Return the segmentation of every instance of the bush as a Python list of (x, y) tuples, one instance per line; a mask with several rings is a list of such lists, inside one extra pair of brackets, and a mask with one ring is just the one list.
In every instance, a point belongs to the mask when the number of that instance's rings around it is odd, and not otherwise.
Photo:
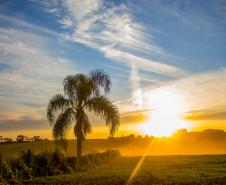
[(30, 151), (32, 150), (28, 149), (27, 151), (23, 151), (20, 153), (20, 157), (23, 162), (29, 167), (31, 167), (34, 159), (34, 153)]
[(3, 185), (8, 185), (8, 183), (4, 180), (2, 176), (0, 174), (0, 184)]
[(72, 173), (73, 171), (72, 167), (70, 167), (67, 163), (67, 158), (65, 158), (65, 157), (58, 149), (54, 151), (52, 155), (51, 164), (53, 166), (55, 166), (56, 170), (57, 168), (59, 172), (62, 173)]
[(109, 150), (107, 151), (102, 153), (90, 154), (81, 157), (81, 158), (78, 165), (78, 161), (75, 157), (73, 161), (71, 157), (69, 160), (75, 164), (74, 171), (85, 171), (89, 168), (91, 167), (95, 167), (96, 165), (104, 163), (113, 158), (119, 157), (120, 156), (120, 152), (119, 151)]
[(18, 182), (14, 174), (13, 173), (12, 169), (11, 168), (7, 162), (3, 161), (2, 163), (1, 161), (0, 168), (0, 173), (1, 177), (5, 180), (4, 181), (10, 184), (16, 184)]
[(17, 160), (12, 160), (9, 165), (10, 165), (13, 173), (16, 177), (16, 178), (20, 180), (25, 179), (30, 179), (32, 176), (32, 172), (31, 168), (30, 168), (25, 164), (23, 160), (19, 159), (15, 159)]
[(51, 157), (51, 153), (46, 151), (45, 152), (35, 155), (33, 165), (33, 175), (36, 176), (44, 176), (53, 175), (54, 167), (50, 165)]
[(27, 151), (23, 151), (18, 159), (15, 159), (8, 162), (2, 161), (0, 157), (0, 182), (5, 180), (5, 183), (14, 184), (22, 181), (31, 179), (33, 177), (41, 177), (70, 173), (81, 171), (85, 171), (90, 168), (100, 164), (104, 163), (113, 158), (121, 156), (118, 151), (108, 151), (101, 153), (93, 154), (89, 154), (85, 156), (81, 157), (79, 161), (77, 157), (66, 157), (58, 149), (53, 152), (47, 152), (47, 151), (37, 154), (35, 154), (29, 150)]

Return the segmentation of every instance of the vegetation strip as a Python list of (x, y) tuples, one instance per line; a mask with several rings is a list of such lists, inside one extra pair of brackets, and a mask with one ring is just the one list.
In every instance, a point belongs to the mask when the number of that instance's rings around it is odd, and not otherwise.
[(19, 158), (7, 161), (0, 160), (0, 182), (6, 184), (19, 184), (24, 181), (32, 179), (35, 177), (43, 177), (64, 174), (69, 174), (86, 171), (90, 168), (94, 167), (99, 164), (103, 164), (112, 159), (120, 156), (120, 153), (117, 151), (109, 150), (103, 153), (89, 154), (81, 157), (79, 161), (77, 157), (65, 157), (63, 153), (58, 150), (51, 152), (46, 151), (38, 154), (34, 154), (30, 149), (21, 153)]

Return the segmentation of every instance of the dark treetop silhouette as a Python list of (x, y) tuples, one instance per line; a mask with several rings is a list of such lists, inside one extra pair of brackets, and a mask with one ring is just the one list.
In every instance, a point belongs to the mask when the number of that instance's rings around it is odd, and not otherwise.
[[(87, 116), (87, 112), (93, 112), (97, 115), (105, 119), (106, 124), (110, 129), (110, 135), (113, 136), (115, 132), (119, 125), (119, 113), (118, 108), (105, 96), (108, 92), (109, 94), (111, 82), (109, 77), (104, 71), (100, 70), (95, 70), (86, 75), (81, 73), (67, 76), (63, 82), (64, 90), (64, 94), (57, 94), (53, 96), (49, 103), (47, 111), (47, 117), (50, 123), (53, 128), (53, 136), (56, 141), (64, 141), (66, 138), (68, 132), (74, 123), (74, 133), (77, 138), (77, 155), (79, 159), (82, 154), (82, 143), (85, 139), (86, 134), (91, 132), (91, 125)], [(104, 95), (100, 94), (103, 89)]]

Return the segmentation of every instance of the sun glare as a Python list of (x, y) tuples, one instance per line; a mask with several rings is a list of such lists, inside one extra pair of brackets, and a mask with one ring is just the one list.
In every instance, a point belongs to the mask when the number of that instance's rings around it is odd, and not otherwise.
[(187, 121), (184, 120), (181, 116), (181, 115), (186, 109), (186, 103), (183, 97), (178, 93), (174, 91), (167, 89), (157, 89), (159, 90), (152, 91), (148, 96), (148, 103), (152, 111), (151, 112), (150, 118), (147, 122), (142, 125), (142, 129), (145, 134), (150, 134), (156, 136), (170, 136), (172, 133), (181, 128), (187, 128)]

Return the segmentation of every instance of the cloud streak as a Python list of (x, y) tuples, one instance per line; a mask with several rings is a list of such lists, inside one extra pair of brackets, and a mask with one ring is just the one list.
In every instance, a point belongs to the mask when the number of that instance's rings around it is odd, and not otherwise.
[(187, 113), (186, 112), (185, 119), (186, 119), (194, 121), (200, 120), (204, 121), (203, 120), (213, 121), (211, 120), (226, 120), (226, 106), (221, 106), (219, 107), (215, 107), (206, 109), (198, 110), (194, 110)]
[[(19, 120), (23, 121), (24, 116), (28, 116), (35, 120), (33, 124), (31, 119), (26, 121), (32, 125), (36, 122), (42, 121), (45, 117), (46, 107), (49, 97), (55, 93), (61, 91), (61, 83), (64, 76), (71, 72), (73, 68), (69, 60), (58, 56), (54, 56), (48, 51), (53, 52), (53, 49), (49, 50), (49, 47), (54, 41), (45, 35), (57, 34), (56, 33), (40, 27), (34, 26), (23, 21), (4, 16), (0, 16), (0, 20), (6, 21), (7, 19), (16, 27), (4, 27), (0, 28), (0, 96), (1, 105), (0, 108), (1, 115), (1, 127), (9, 122), (18, 122), (18, 127), (22, 126), (21, 125)], [(24, 28), (22, 29), (17, 27), (18, 22)]]
[(191, 110), (205, 109), (209, 107), (215, 107), (222, 106), (226, 105), (225, 95), (226, 93), (226, 70), (225, 68), (221, 68), (221, 69), (205, 72), (190, 76), (173, 82), (173, 83), (169, 84), (172, 88), (176, 89), (183, 95), (184, 95), (188, 102)]
[[(142, 107), (142, 88), (140, 87), (140, 83), (138, 71), (141, 69), (149, 72), (153, 72), (157, 74), (162, 74), (176, 77), (183, 76), (187, 73), (185, 71), (177, 67), (150, 59), (154, 56), (159, 56), (164, 55), (165, 51), (154, 43), (154, 38), (149, 31), (149, 34), (143, 25), (135, 21), (128, 7), (122, 3), (117, 5), (113, 3), (100, 0), (86, 0), (82, 1), (76, 0), (67, 0), (62, 2), (66, 12), (60, 17), (59, 22), (63, 28), (70, 30), (66, 33), (62, 34), (62, 37), (70, 41), (76, 42), (97, 50), (102, 53), (108, 58), (114, 61), (121, 62), (130, 67), (131, 71), (130, 79), (132, 88), (132, 97), (134, 100), (135, 107), (140, 108)], [(55, 10), (59, 4), (56, 6), (52, 6), (52, 3), (45, 2), (47, 3), (43, 6), (49, 10), (51, 8)], [(149, 57), (144, 59), (143, 54), (146, 53)]]

